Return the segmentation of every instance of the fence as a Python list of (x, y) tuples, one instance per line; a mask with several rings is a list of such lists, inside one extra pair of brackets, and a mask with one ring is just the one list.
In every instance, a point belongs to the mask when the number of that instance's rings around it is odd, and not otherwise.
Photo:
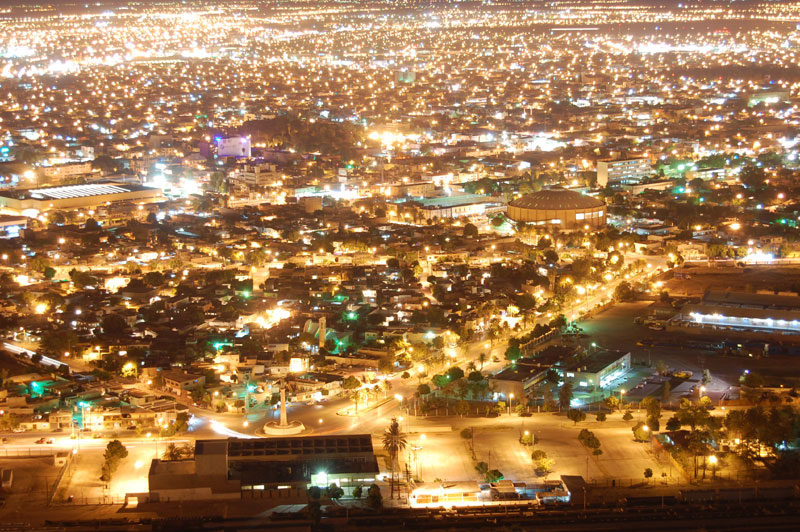
[(654, 487), (677, 486), (689, 486), (688, 482), (680, 476), (675, 476), (659, 477), (657, 472), (654, 472), (654, 476), (650, 478), (638, 477), (640, 478), (618, 478), (592, 479), (586, 483), (593, 488), (635, 488)]
[(79, 506), (99, 506), (124, 505), (126, 501), (125, 496), (110, 496), (93, 497), (73, 496), (71, 503), (66, 499), (52, 502), (50, 506), (64, 507)]
[(26, 449), (9, 449), (0, 447), (0, 456), (7, 458), (25, 458), (29, 457), (52, 456), (56, 455), (58, 451), (63, 449), (55, 449), (51, 447), (47, 448), (34, 448), (30, 447)]
[[(71, 452), (67, 454), (67, 458), (66, 462), (63, 466), (59, 472), (51, 489), (47, 496), (48, 505), (51, 503), (57, 492), (59, 486), (65, 474), (69, 470), (74, 473), (74, 456)], [(70, 476), (71, 479), (71, 473)]]

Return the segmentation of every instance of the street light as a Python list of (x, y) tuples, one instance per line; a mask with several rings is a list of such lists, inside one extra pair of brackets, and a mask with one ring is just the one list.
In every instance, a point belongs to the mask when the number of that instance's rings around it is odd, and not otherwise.
[(714, 455), (710, 455), (708, 458), (709, 463), (712, 465), (712, 478), (715, 478), (716, 467), (718, 462), (718, 458)]
[(508, 410), (509, 416), (511, 413), (511, 405), (515, 394), (511, 393), (509, 395), (509, 401)]

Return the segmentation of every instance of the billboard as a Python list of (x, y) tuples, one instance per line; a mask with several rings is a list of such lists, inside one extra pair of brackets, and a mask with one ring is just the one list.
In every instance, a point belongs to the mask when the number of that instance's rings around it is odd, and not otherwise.
[(227, 138), (217, 137), (215, 139), (217, 146), (217, 153), (219, 157), (251, 157), (251, 146), (249, 137), (237, 137), (239, 136)]

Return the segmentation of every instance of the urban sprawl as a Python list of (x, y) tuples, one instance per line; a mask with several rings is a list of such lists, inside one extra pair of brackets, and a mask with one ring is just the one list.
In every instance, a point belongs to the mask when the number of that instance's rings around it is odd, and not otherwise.
[(639, 528), (782, 529), (800, 516), (800, 160), (800, 2), (441, 2), (429, 3), (264, 1), (6, 5), (0, 14), (0, 521), (17, 530), (47, 526), (109, 530), (192, 529), (280, 524), (353, 530), (427, 528), (442, 519), (454, 527), (531, 526), (576, 530), (593, 521)]

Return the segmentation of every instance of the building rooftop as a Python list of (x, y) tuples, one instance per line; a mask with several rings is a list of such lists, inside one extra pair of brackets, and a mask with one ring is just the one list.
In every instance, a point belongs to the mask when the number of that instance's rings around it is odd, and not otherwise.
[(87, 184), (47, 187), (32, 189), (19, 189), (0, 192), (0, 196), (16, 199), (36, 199), (40, 200), (55, 199), (64, 199), (95, 196), (100, 195), (119, 194), (143, 190), (151, 188), (140, 185), (127, 185), (123, 186), (112, 183), (97, 183), (95, 184)]
[(735, 306), (782, 310), (800, 310), (800, 297), (796, 296), (752, 293), (716, 290), (708, 290), (703, 297), (702, 304), (709, 305)]
[(566, 363), (565, 367), (565, 371), (579, 371), (585, 373), (598, 373), (627, 354), (621, 351), (600, 351), (585, 359), (574, 359)]
[(556, 210), (569, 209), (590, 209), (602, 207), (606, 204), (602, 200), (574, 191), (561, 188), (552, 188), (528, 194), (512, 201), (509, 206), (528, 209)]

